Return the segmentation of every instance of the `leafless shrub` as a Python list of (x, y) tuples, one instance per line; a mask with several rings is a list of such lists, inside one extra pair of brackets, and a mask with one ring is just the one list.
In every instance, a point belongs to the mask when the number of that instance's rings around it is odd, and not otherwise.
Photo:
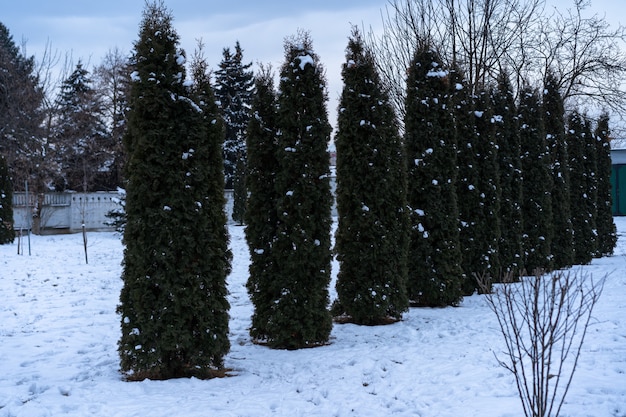
[(597, 280), (581, 269), (577, 271), (557, 271), (545, 275), (540, 271), (515, 283), (511, 276), (504, 277), (503, 284), (496, 285), (486, 297), (489, 306), (496, 316), (506, 345), (505, 358), (501, 359), (496, 355), (498, 363), (514, 375), (518, 392), (526, 417), (539, 417), (558, 416), (573, 378), (590, 321), (592, 312), (602, 292), (607, 276)]

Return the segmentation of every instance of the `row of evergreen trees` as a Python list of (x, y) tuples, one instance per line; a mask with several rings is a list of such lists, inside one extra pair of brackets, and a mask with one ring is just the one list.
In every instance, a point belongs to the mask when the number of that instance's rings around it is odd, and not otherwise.
[[(327, 344), (334, 316), (367, 325), (398, 321), (410, 305), (431, 306), (455, 305), (477, 289), (476, 275), (498, 279), (505, 271), (517, 274), (524, 270), (561, 268), (612, 252), (615, 242), (606, 172), (608, 148), (608, 119), (602, 118), (593, 134), (589, 122), (575, 111), (563, 125), (564, 110), (557, 90), (546, 83), (543, 98), (533, 88), (520, 92), (517, 102), (505, 75), (495, 88), (471, 94), (460, 69), (445, 69), (437, 54), (427, 47), (418, 48), (408, 72), (404, 136), (379, 79), (373, 59), (356, 29), (350, 38), (342, 73), (344, 81), (336, 136), (338, 225), (335, 248), (339, 262), (336, 304), (328, 311), (331, 256), (331, 197), (327, 148), (331, 131), (327, 116), (324, 71), (306, 32), (285, 41), (285, 58), (277, 90), (270, 70), (262, 68), (255, 81), (250, 120), (246, 127), (248, 186), (246, 233), (251, 260), (247, 285), (254, 308), (250, 332), (255, 341), (277, 348), (293, 349)], [(130, 378), (166, 378), (191, 375), (206, 377), (221, 369), (229, 347), (226, 281), (231, 262), (224, 212), (222, 153), (224, 131), (204, 58), (199, 51), (191, 64), (192, 80), (186, 81), (185, 54), (179, 50), (170, 12), (160, 3), (147, 4), (135, 50), (125, 146), (127, 189), (123, 285), (119, 308), (122, 331), (119, 347), (122, 368)]]

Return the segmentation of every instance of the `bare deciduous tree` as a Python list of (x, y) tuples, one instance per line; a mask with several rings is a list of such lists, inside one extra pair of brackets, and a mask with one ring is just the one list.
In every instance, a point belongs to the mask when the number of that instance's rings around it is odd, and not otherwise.
[(563, 12), (548, 8), (545, 0), (390, 0), (382, 15), (383, 26), (380, 34), (370, 30), (366, 42), (376, 57), (380, 73), (400, 118), (404, 118), (404, 104), (406, 71), (415, 50), (426, 43), (436, 49), (449, 67), (456, 66), (464, 70), (471, 91), (492, 85), (503, 70), (511, 74), (514, 87), (526, 85), (540, 85), (549, 69), (556, 73), (564, 100), (574, 105), (582, 98), (596, 109), (606, 109), (624, 113), (626, 109), (626, 92), (621, 82), (626, 77), (625, 27), (612, 28), (605, 18), (596, 14), (589, 16), (590, 0), (572, 0), (572, 7)]
[[(509, 282), (495, 286), (494, 291), (486, 296), (487, 304), (496, 315), (506, 346), (505, 359), (498, 359), (498, 363), (513, 374), (526, 417), (539, 417), (558, 416), (573, 378), (594, 308), (601, 294), (606, 278), (596, 279), (581, 269), (577, 271), (557, 271), (544, 276), (539, 270), (532, 276), (523, 278), (517, 283), (512, 283), (511, 276), (504, 280)], [(488, 284), (485, 279), (479, 279), (484, 286)]]

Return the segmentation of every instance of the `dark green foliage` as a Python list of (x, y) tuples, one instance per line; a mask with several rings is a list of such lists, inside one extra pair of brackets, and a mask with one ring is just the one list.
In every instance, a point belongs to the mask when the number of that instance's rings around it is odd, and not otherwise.
[(223, 58), (219, 65), (219, 69), (215, 71), (215, 95), (218, 101), (225, 128), (225, 136), (223, 147), (225, 180), (227, 188), (235, 188), (236, 185), (244, 188), (240, 193), (245, 193), (245, 181), (240, 181), (235, 185), (235, 177), (237, 173), (237, 167), (242, 159), (245, 167), (246, 153), (246, 136), (245, 132), (250, 118), (250, 105), (253, 98), (254, 86), (254, 77), (251, 69), (252, 63), (243, 64), (243, 50), (237, 40), (234, 53), (228, 48), (223, 48)]
[(0, 23), (0, 155), (5, 158), (14, 186), (18, 189), (24, 189), (27, 180), (31, 190), (38, 192), (43, 192), (43, 186), (49, 179), (49, 168), (45, 163), (46, 147), (44, 139), (45, 135), (42, 128), (44, 119), (43, 105), (44, 101), (44, 94), (37, 75), (37, 69), (34, 57), (26, 57), (20, 51), (8, 29), (4, 24)]
[(612, 215), (612, 204), (611, 183), (610, 181), (611, 171), (610, 138), (609, 121), (609, 115), (603, 114), (598, 120), (595, 132), (595, 136), (597, 151), (597, 210), (596, 223), (598, 234), (598, 242), (597, 255), (601, 256), (612, 255), (617, 243), (616, 227)]
[(359, 324), (373, 325), (401, 319), (402, 313), (409, 308), (406, 289), (408, 237), (408, 214), (406, 202), (406, 169), (403, 151), (392, 106), (382, 88), (372, 55), (364, 49), (363, 41), (356, 28), (349, 41), (342, 73), (344, 85), (339, 107), (338, 130), (335, 140), (337, 152), (337, 208), (339, 217), (335, 248), (340, 265), (336, 286), (338, 299), (333, 307), (333, 312)]
[(232, 217), (235, 222), (241, 226), (244, 222), (247, 196), (248, 192), (246, 187), (247, 167), (246, 159), (242, 156), (237, 160), (236, 164), (233, 182), (233, 208)]
[(278, 170), (277, 151), (277, 128), (276, 99), (271, 71), (266, 70), (258, 74), (255, 81), (256, 91), (252, 104), (252, 115), (247, 132), (248, 168), (249, 172), (248, 181), (249, 196), (245, 213), (246, 227), (245, 231), (251, 259), (247, 287), (254, 309), (250, 333), (253, 338), (260, 341), (268, 339), (269, 335), (266, 326), (270, 321), (274, 305), (273, 301), (280, 296), (274, 286), (275, 272), (275, 263), (273, 259), (272, 250), (277, 231), (277, 214), (276, 210), (277, 198), (275, 187), (275, 178)]
[(519, 108), (521, 159), (523, 178), (523, 201), (522, 208), (524, 229), (523, 240), (525, 260), (524, 264), (528, 273), (533, 273), (537, 270), (551, 270), (552, 266), (551, 246), (552, 236), (552, 213), (550, 193), (552, 189), (552, 178), (550, 166), (550, 157), (546, 143), (546, 137), (542, 109), (537, 91), (525, 87), (521, 92)]
[(308, 34), (302, 34), (295, 39), (285, 41), (285, 61), (281, 69), (279, 90), (277, 127), (279, 131), (277, 157), (280, 166), (276, 176), (277, 208), (278, 220), (276, 238), (272, 249), (276, 270), (271, 290), (272, 297), (268, 323), (266, 324), (267, 342), (271, 347), (292, 349), (322, 345), (328, 341), (332, 325), (331, 315), (328, 311), (331, 255), (330, 246), (331, 206), (332, 199), (329, 180), (329, 159), (327, 147), (331, 130), (327, 117), (325, 89), (326, 84), (318, 58), (313, 51)]
[(553, 185), (551, 193), (553, 218), (552, 223), (554, 232), (552, 242), (553, 268), (560, 269), (570, 267), (573, 263), (573, 240), (570, 203), (569, 178), (569, 160), (565, 137), (564, 105), (555, 76), (550, 72), (546, 77), (545, 81), (543, 99), (544, 118), (547, 144), (550, 153), (551, 167)]
[(107, 170), (106, 163), (113, 158), (114, 143), (109, 135), (103, 118), (101, 105), (96, 91), (92, 86), (92, 81), (89, 74), (80, 61), (70, 76), (62, 83), (60, 93), (56, 102), (58, 110), (54, 122), (51, 141), (54, 145), (54, 159), (58, 167), (59, 171), (54, 183), (56, 190), (61, 191), (67, 189), (77, 191), (98, 191), (111, 189), (114, 184), (107, 184)]
[(0, 244), (12, 243), (15, 238), (15, 231), (13, 227), (13, 209), (12, 202), (13, 188), (9, 174), (7, 164), (3, 156), (0, 155)]
[(193, 63), (194, 87), (189, 87), (185, 80), (184, 55), (178, 48), (178, 37), (172, 26), (172, 16), (162, 3), (146, 5), (140, 29), (140, 39), (135, 43), (133, 80), (131, 91), (127, 133), (124, 138), (129, 159), (126, 166), (128, 179), (126, 203), (127, 222), (124, 237), (123, 285), (118, 312), (121, 316), (122, 335), (119, 344), (122, 371), (131, 379), (162, 379), (188, 376), (209, 377), (222, 368), (224, 355), (229, 351), (226, 277), (230, 270), (230, 254), (225, 224), (221, 146), (223, 134), (210, 84), (206, 63), (200, 57)]
[(466, 93), (467, 89), (461, 82), (454, 82), (453, 95), (458, 98), (455, 102), (455, 108), (458, 144), (458, 161), (459, 171), (457, 185), (460, 227), (460, 246), (462, 253), (462, 267), (464, 272), (463, 293), (468, 296), (481, 289), (476, 278), (492, 279), (499, 276), (500, 270), (498, 248), (500, 236), (500, 222), (499, 218), (500, 206), (497, 149), (495, 142), (495, 128), (489, 96), (481, 91), (477, 96), (471, 97)]
[(498, 80), (498, 85), (492, 96), (495, 127), (495, 133), (498, 150), (500, 194), (500, 219), (501, 235), (499, 243), (500, 264), (503, 275), (509, 273), (513, 276), (517, 276), (523, 269), (523, 258), (522, 235), (523, 231), (522, 216), (522, 190), (523, 186), (520, 153), (520, 137), (517, 108), (514, 98), (510, 81), (506, 73), (502, 73)]
[(573, 232), (574, 264), (587, 264), (591, 261), (596, 250), (595, 197), (595, 172), (590, 173), (590, 169), (595, 165), (595, 159), (588, 154), (590, 149), (588, 143), (593, 139), (587, 138), (586, 120), (584, 116), (576, 111), (570, 114), (568, 121), (567, 141), (569, 153), (570, 185), (571, 209)]
[(408, 175), (408, 201), (411, 212), (411, 234), (410, 238), (408, 292), (412, 304), (424, 306), (442, 306), (458, 304), (462, 299), (461, 286), (463, 274), (460, 264), (461, 254), (459, 243), (458, 207), (456, 192), (457, 170), (457, 143), (452, 114), (448, 104), (450, 90), (447, 71), (442, 66), (440, 57), (427, 47), (422, 47), (415, 55), (408, 72), (405, 129), (405, 140)]

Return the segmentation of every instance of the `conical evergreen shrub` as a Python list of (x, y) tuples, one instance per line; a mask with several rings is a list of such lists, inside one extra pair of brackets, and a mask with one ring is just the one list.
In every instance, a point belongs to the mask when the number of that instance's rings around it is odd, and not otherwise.
[(277, 155), (279, 166), (275, 181), (277, 196), (277, 232), (272, 251), (276, 269), (272, 289), (273, 298), (268, 322), (265, 326), (268, 346), (278, 348), (297, 349), (325, 344), (328, 340), (332, 326), (332, 319), (328, 310), (331, 254), (330, 245), (331, 207), (332, 200), (329, 178), (329, 156), (327, 150), (331, 130), (327, 115), (324, 71), (317, 56), (313, 51), (311, 39), (307, 33), (301, 33), (296, 37), (285, 42), (285, 60), (280, 73), (277, 125), (279, 133)]
[(387, 94), (383, 91), (373, 57), (365, 48), (360, 33), (355, 29), (349, 41), (342, 70), (344, 85), (339, 106), (338, 129), (335, 139), (337, 154), (337, 209), (339, 217), (335, 248), (340, 266), (336, 286), (338, 298), (332, 312), (358, 324), (374, 325), (399, 320), (408, 308), (407, 285), (408, 215), (406, 203), (406, 168), (402, 146), (394, 113)]
[(424, 44), (415, 54), (408, 71), (405, 126), (405, 142), (407, 158), (408, 186), (408, 198), (411, 220), (408, 289), (410, 301), (417, 306), (442, 306), (458, 304), (462, 298), (461, 287), (463, 276), (459, 243), (459, 216), (456, 191), (457, 171), (457, 141), (452, 114), (449, 104), (450, 89), (447, 69), (443, 67), (442, 61), (436, 52)]
[(596, 140), (591, 131), (589, 119), (577, 111), (570, 113), (568, 120), (567, 143), (569, 148), (572, 220), (573, 230), (574, 264), (589, 264), (593, 257), (597, 255), (598, 247), (598, 235), (596, 222), (597, 214), (597, 181)]
[(553, 185), (551, 189), (553, 235), (552, 244), (553, 268), (560, 269), (570, 267), (573, 263), (573, 239), (571, 218), (569, 182), (569, 160), (565, 137), (565, 114), (563, 100), (559, 91), (557, 81), (550, 71), (544, 81), (543, 106), (547, 145), (550, 153), (552, 181)]
[(172, 16), (162, 3), (146, 4), (140, 28), (140, 39), (135, 43), (133, 79), (128, 114), (128, 128), (124, 139), (128, 155), (126, 204), (127, 222), (124, 234), (123, 284), (118, 311), (121, 317), (122, 334), (119, 344), (122, 371), (131, 379), (162, 379), (190, 376), (205, 378), (222, 372), (223, 356), (229, 351), (226, 277), (230, 270), (230, 254), (225, 224), (221, 146), (223, 134), (210, 84), (206, 63), (200, 59), (193, 63), (194, 84), (191, 88), (185, 79), (185, 55), (178, 47), (178, 37), (172, 26)]
[(247, 131), (248, 169), (248, 184), (249, 197), (245, 214), (246, 222), (246, 237), (250, 253), (249, 277), (247, 287), (254, 309), (250, 331), (251, 336), (258, 341), (267, 341), (270, 335), (266, 327), (271, 321), (276, 299), (280, 297), (280, 291), (274, 284), (276, 266), (273, 257), (273, 247), (277, 231), (277, 196), (275, 188), (275, 180), (279, 167), (277, 156), (277, 120), (276, 95), (274, 89), (273, 74), (267, 69), (257, 74), (255, 81), (256, 87), (251, 109), (252, 115)]
[(496, 141), (498, 148), (500, 195), (500, 220), (501, 234), (499, 242), (499, 250), (502, 275), (509, 274), (515, 277), (524, 269), (523, 260), (522, 235), (523, 231), (522, 216), (522, 171), (520, 155), (520, 137), (517, 108), (511, 84), (507, 74), (503, 72), (499, 77), (497, 87), (492, 94)]
[(598, 234), (598, 240), (597, 255), (602, 256), (613, 255), (617, 242), (616, 226), (613, 219), (612, 210), (611, 177), (612, 167), (610, 141), (609, 116), (604, 113), (598, 120), (595, 132), (595, 137), (597, 149), (597, 212), (596, 223)]
[(527, 272), (531, 274), (538, 270), (547, 271), (551, 270), (552, 266), (551, 244), (553, 232), (552, 225), (552, 210), (550, 193), (552, 189), (552, 179), (550, 167), (550, 157), (548, 151), (542, 109), (538, 92), (532, 89), (524, 88), (521, 93), (519, 109), (521, 156), (523, 179), (523, 201), (522, 208), (524, 229), (523, 240), (525, 260), (524, 264)]

